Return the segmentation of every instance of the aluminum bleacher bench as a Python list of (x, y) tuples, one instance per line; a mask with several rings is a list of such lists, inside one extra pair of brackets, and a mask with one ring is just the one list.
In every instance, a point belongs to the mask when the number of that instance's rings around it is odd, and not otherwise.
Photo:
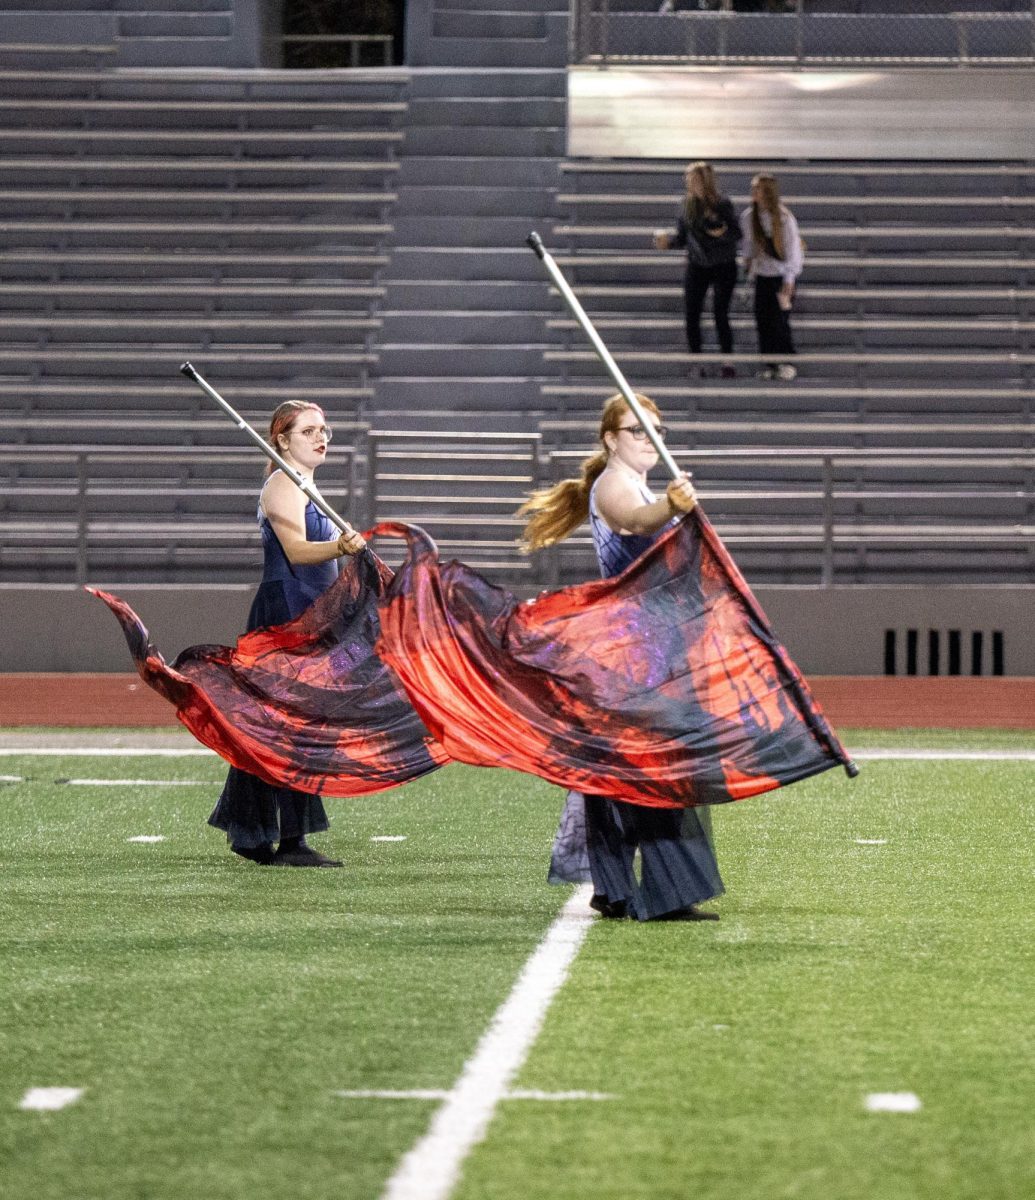
[(156, 190), (152, 188), (135, 190), (108, 187), (96, 189), (73, 188), (69, 189), (0, 189), (0, 205), (14, 203), (29, 205), (34, 209), (43, 204), (84, 205), (92, 203), (136, 205), (176, 204), (191, 205), (215, 204), (221, 207), (244, 205), (292, 205), (313, 208), (323, 204), (335, 205), (392, 204), (399, 197), (394, 193), (380, 190), (335, 192), (306, 190), (240, 189), (225, 188)]
[(400, 170), (401, 164), (397, 160), (369, 158), (364, 160), (328, 158), (299, 160), (274, 158), (243, 158), (209, 156), (201, 159), (188, 159), (181, 157), (84, 158), (72, 154), (64, 155), (5, 157), (0, 163), (0, 177), (7, 172), (16, 170), (37, 173), (45, 171), (49, 174), (65, 171), (81, 176), (111, 172), (128, 173), (150, 172), (178, 177), (190, 174), (224, 172), (229, 175), (246, 174), (318, 174), (322, 176), (353, 173), (376, 174), (393, 174)]
[[(1035, 195), (1009, 196), (965, 195), (947, 195), (941, 193), (932, 195), (846, 195), (836, 194), (810, 195), (784, 195), (781, 200), (797, 215), (814, 208), (835, 208), (840, 212), (850, 212), (854, 209), (876, 209), (883, 208), (912, 210), (945, 208), (966, 211), (969, 222), (971, 210), (994, 209), (1029, 209), (1035, 206)], [(564, 193), (557, 196), (558, 205), (602, 208), (649, 207), (670, 216), (674, 206), (673, 195), (629, 192), (608, 193)], [(735, 206), (746, 207), (750, 200), (749, 195), (732, 196)]]
[[(981, 238), (1010, 239), (1026, 241), (1035, 235), (1035, 229), (1029, 225), (973, 224), (959, 223), (951, 226), (909, 223), (890, 225), (864, 225), (831, 222), (823, 225), (802, 226), (801, 232), (811, 247), (821, 239), (853, 239), (901, 238), (912, 242), (933, 238), (957, 241)], [(554, 237), (567, 239), (602, 238), (616, 239), (633, 238), (648, 245), (657, 226), (657, 222), (650, 224), (621, 224), (595, 225), (582, 223), (557, 225), (554, 229)]]
[(403, 132), (392, 130), (288, 130), (273, 128), (258, 130), (236, 130), (230, 131), (202, 129), (173, 130), (169, 129), (102, 129), (0, 128), (0, 142), (29, 141), (36, 143), (67, 142), (74, 148), (84, 142), (92, 144), (107, 142), (118, 144), (141, 142), (152, 148), (161, 143), (190, 144), (194, 153), (200, 153), (208, 144), (222, 149), (226, 144), (258, 146), (271, 149), (273, 144), (294, 146), (315, 144), (334, 147), (346, 144), (381, 146), (400, 143), (404, 136)]

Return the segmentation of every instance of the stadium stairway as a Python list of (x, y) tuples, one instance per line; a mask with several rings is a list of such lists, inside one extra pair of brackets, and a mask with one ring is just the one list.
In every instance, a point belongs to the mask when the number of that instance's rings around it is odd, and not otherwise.
[(436, 536), (444, 553), (457, 553), (489, 571), (524, 572), (529, 564), (514, 551), (514, 512), (535, 477), (535, 420), (543, 415), (544, 351), (555, 336), (546, 328), (551, 306), (543, 271), (525, 242), (533, 228), (551, 241), (555, 198), (566, 137), (566, 7), (555, 0), (539, 0), (511, 11), (477, 0), (446, 0), (434, 6), (424, 62), (412, 70), (406, 137), (401, 149), (390, 263), (382, 276), (386, 290), (376, 342), (374, 441), (383, 431), (431, 435), (396, 438), (376, 452), (372, 501), (379, 516), (420, 521)]

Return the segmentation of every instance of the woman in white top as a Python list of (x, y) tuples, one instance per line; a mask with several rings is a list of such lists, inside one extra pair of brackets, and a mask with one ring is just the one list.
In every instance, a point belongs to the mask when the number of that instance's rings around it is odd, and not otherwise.
[[(747, 272), (755, 284), (754, 309), (760, 354), (783, 357), (796, 354), (789, 319), (794, 297), (796, 280), (804, 265), (802, 242), (795, 217), (780, 200), (778, 183), (773, 175), (759, 174), (753, 178), (751, 186), (752, 205), (744, 211), (741, 223), (744, 234), (740, 245)], [(791, 381), (798, 372), (791, 363), (767, 363), (762, 373), (765, 377)]]

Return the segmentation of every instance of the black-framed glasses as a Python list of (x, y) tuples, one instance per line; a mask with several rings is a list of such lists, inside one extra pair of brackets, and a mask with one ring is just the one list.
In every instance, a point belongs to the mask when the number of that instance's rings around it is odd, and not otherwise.
[(322, 440), (328, 443), (333, 439), (333, 430), (328, 426), (323, 425), (319, 426), (311, 426), (290, 431), (296, 433), (303, 437), (311, 443), (314, 444)]
[[(625, 431), (630, 433), (633, 438), (639, 441), (646, 440), (648, 435), (643, 426), (639, 424), (628, 426), (623, 426), (619, 427), (619, 432)], [(667, 439), (668, 431), (667, 427), (663, 425), (654, 427), (657, 436), (663, 441)]]

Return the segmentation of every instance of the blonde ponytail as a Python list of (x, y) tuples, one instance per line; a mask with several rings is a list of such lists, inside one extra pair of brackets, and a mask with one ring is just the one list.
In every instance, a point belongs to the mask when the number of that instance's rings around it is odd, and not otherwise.
[(582, 464), (580, 477), (563, 480), (551, 487), (535, 491), (517, 512), (521, 516), (532, 514), (521, 535), (522, 551), (529, 553), (551, 546), (562, 540), (587, 519), (589, 512), (589, 496), (593, 485), (607, 465), (608, 457), (603, 448)]
[[(520, 537), (523, 552), (530, 553), (553, 545), (562, 540), (587, 519), (589, 512), (589, 498), (593, 485), (608, 465), (609, 455), (605, 438), (608, 433), (617, 434), (629, 407), (623, 395), (619, 393), (609, 398), (603, 408), (599, 433), (600, 448), (590, 457), (583, 461), (579, 477), (566, 479), (548, 488), (536, 490), (517, 512), (521, 516), (531, 515)], [(659, 415), (657, 407), (649, 397), (635, 392), (637, 399), (643, 408), (655, 416)]]

